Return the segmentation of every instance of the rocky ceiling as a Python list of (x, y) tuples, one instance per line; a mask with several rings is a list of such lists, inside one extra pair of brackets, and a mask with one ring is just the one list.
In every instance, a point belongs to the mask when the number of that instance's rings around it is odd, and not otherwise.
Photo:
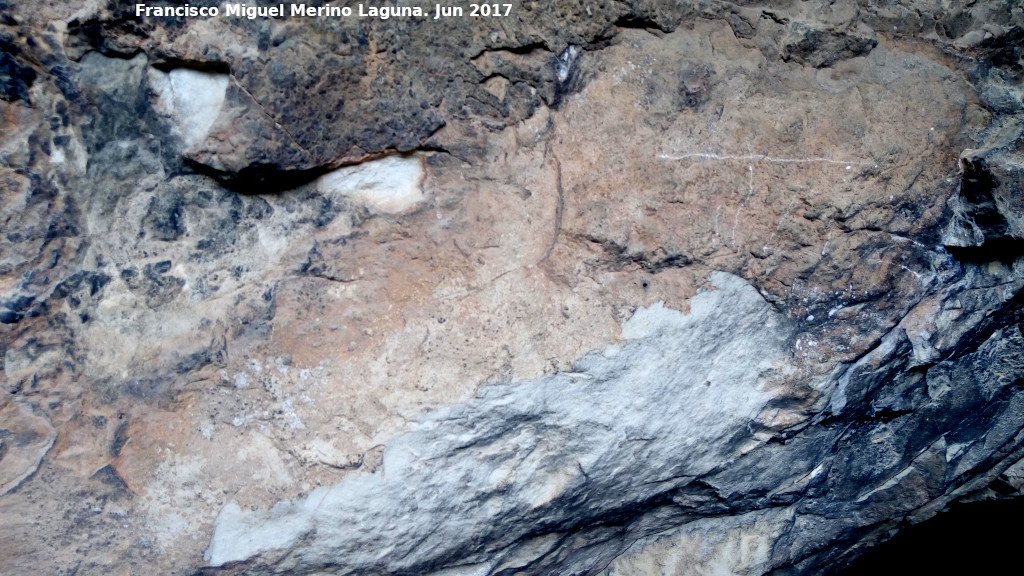
[(140, 17), (135, 3), (0, 0), (0, 359), (0, 572), (16, 574), (599, 575), (822, 574), (845, 566), (870, 546), (961, 501), (1019, 497), (1024, 486), (1024, 113), (1024, 8), (1014, 1), (515, 1), (501, 17), (434, 17), (436, 5), (411, 1), (428, 16), (359, 17), (356, 2), (353, 16), (229, 16), (226, 4), (197, 0), (189, 6), (220, 9), (218, 17)]

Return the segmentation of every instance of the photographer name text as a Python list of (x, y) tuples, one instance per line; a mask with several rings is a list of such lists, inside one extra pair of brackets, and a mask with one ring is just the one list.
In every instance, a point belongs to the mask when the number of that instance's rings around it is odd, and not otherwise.
[(257, 6), (240, 3), (227, 3), (220, 6), (192, 6), (188, 4), (177, 6), (155, 6), (139, 3), (134, 5), (137, 18), (215, 18), (220, 17), (253, 19), (262, 18), (374, 18), (384, 20), (395, 18), (425, 19), (439, 20), (455, 17), (485, 18), (510, 16), (514, 10), (511, 3), (469, 4), (462, 6), (435, 4), (432, 9), (416, 6), (378, 5), (359, 3), (355, 6), (314, 6), (303, 4), (279, 4), (275, 6)]

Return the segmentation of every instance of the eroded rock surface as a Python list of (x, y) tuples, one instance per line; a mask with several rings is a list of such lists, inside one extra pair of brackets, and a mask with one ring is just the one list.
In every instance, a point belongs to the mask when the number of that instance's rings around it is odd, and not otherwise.
[(519, 2), (510, 18), (429, 20), (336, 18), (137, 18), (128, 4), (2, 2), (0, 177), (0, 358), (0, 571), (66, 574), (601, 574), (605, 575), (814, 574), (837, 569), (905, 524), (925, 520), (957, 500), (1021, 496), (1024, 455), (1022, 124), (1024, 11), (1009, 0), (939, 8), (913, 3)]

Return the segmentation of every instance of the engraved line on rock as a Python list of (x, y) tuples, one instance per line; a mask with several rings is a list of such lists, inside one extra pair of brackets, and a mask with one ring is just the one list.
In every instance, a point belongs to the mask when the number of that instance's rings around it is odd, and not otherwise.
[(668, 160), (700, 159), (730, 161), (763, 161), (773, 163), (824, 163), (849, 166), (856, 165), (878, 165), (874, 162), (859, 160), (837, 160), (832, 158), (816, 157), (795, 158), (775, 157), (764, 154), (750, 154), (740, 155), (705, 153), (688, 153), (679, 155), (667, 154), (660, 154), (657, 158)]

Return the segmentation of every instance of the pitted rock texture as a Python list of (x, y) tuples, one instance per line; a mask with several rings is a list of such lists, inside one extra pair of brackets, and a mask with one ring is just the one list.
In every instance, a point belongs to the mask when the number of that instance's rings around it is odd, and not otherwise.
[(867, 547), (957, 501), (1021, 496), (1024, 459), (1024, 209), (1021, 204), (1024, 11), (1010, 0), (939, 7), (917, 3), (516, 2), (512, 18), (429, 21), (362, 19), (140, 19), (122, 3), (1, 1), (0, 196), (0, 572), (71, 574), (600, 574), (604, 575), (817, 574), (842, 568)]

